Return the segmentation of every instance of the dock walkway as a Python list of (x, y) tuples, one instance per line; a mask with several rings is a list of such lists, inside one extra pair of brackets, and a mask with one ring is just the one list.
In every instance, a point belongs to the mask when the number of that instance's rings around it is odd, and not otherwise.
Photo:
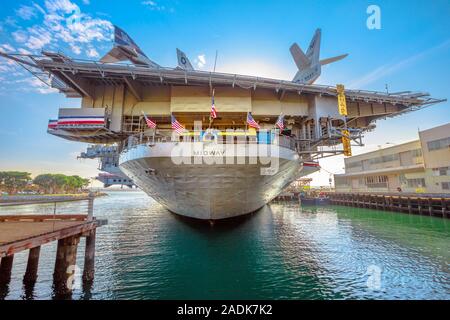
[(0, 216), (0, 258), (15, 254), (23, 250), (30, 249), (51, 242), (79, 234), (86, 233), (106, 224), (106, 220), (100, 220), (94, 219), (89, 221), (87, 215), (14, 215), (6, 216)]
[(23, 281), (27, 292), (32, 292), (37, 279), (40, 252), (41, 246), (54, 241), (58, 241), (53, 277), (53, 282), (55, 297), (65, 299), (71, 296), (72, 288), (68, 280), (74, 275), (76, 263), (77, 249), (81, 237), (86, 237), (83, 277), (83, 281), (90, 284), (94, 277), (95, 249), (96, 229), (107, 224), (107, 220), (100, 220), (93, 217), (93, 206), (94, 196), (89, 196), (88, 201), (87, 214), (30, 214), (0, 215), (0, 300), (6, 297), (11, 277), (14, 255), (25, 250), (29, 250), (27, 266)]
[(328, 198), (329, 197), (332, 204), (366, 208), (370, 208), (382, 210), (396, 211), (417, 214), (434, 216), (446, 218), (450, 217), (450, 194), (424, 194), (402, 193), (327, 193)]

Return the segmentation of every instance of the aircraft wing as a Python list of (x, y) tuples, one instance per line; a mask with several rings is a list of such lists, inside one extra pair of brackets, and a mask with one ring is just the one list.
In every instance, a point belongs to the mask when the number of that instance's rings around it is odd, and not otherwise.
[(324, 65), (338, 61), (342, 59), (343, 59), (349, 55), (347, 54), (342, 54), (344, 55), (336, 56), (334, 57), (321, 60), (320, 59), (320, 64), (323, 65)]
[(304, 68), (309, 65), (310, 65), (310, 61), (298, 45), (299, 44), (295, 43), (290, 47), (290, 51), (293, 58), (299, 70), (300, 70)]
[(100, 62), (107, 63), (113, 63), (123, 61), (128, 59), (128, 57), (117, 47), (115, 47), (109, 51), (105, 56), (100, 59)]

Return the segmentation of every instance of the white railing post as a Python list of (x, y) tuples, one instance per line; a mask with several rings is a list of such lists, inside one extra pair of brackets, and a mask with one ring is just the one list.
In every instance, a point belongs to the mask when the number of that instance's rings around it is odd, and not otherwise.
[(88, 221), (92, 221), (93, 220), (94, 202), (95, 196), (93, 192), (90, 192), (88, 196), (88, 214), (87, 219)]

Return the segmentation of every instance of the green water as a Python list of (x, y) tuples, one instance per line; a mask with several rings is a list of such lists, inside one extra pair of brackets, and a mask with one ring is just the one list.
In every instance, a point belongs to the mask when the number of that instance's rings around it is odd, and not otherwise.
[[(110, 192), (110, 196), (96, 199), (95, 210), (97, 217), (109, 219), (109, 224), (98, 231), (95, 283), (91, 288), (76, 288), (73, 295), (74, 299), (343, 299), (450, 299), (450, 293), (450, 221), (438, 218), (345, 207), (300, 208), (297, 204), (272, 204), (245, 218), (213, 226), (184, 219), (168, 212), (141, 192)], [(26, 294), (35, 299), (52, 299), (52, 271), (55, 254), (55, 243), (42, 247), (38, 282), (33, 292)], [(26, 252), (15, 256), (13, 276), (6, 299), (21, 299), (26, 297), (21, 280), (25, 270)], [(81, 240), (77, 263), (82, 268), (84, 240)], [(30, 211), (46, 212), (51, 206), (28, 206)]]

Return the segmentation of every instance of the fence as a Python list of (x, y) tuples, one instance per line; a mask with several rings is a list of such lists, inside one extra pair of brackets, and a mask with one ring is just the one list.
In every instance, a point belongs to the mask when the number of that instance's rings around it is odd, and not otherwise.
[(212, 131), (192, 132), (180, 135), (174, 133), (173, 130), (157, 130), (156, 133), (147, 131), (130, 136), (123, 146), (123, 150), (127, 150), (139, 145), (145, 144), (149, 144), (175, 142), (214, 142), (218, 144), (272, 144), (287, 148), (294, 151), (298, 151), (298, 146), (297, 142), (293, 137), (281, 135), (276, 131), (258, 132), (257, 135), (250, 135), (243, 131), (227, 132)]

